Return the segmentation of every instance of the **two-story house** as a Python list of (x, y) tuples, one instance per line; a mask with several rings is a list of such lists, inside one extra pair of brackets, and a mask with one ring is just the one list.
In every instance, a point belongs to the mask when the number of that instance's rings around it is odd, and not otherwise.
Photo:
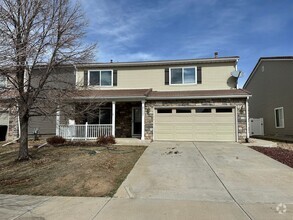
[(250, 113), (250, 118), (263, 118), (264, 130), (264, 134), (270, 136), (276, 136), (282, 138), (293, 138), (293, 91), (292, 87), (293, 79), (293, 56), (284, 56), (282, 57), (261, 57), (258, 61), (246, 82), (244, 88), (248, 90), (252, 93), (252, 98), (249, 99)]
[(144, 140), (197, 141), (244, 141), (248, 136), (248, 106), (247, 101), (250, 95), (246, 90), (236, 89), (236, 80), (230, 73), (236, 70), (239, 57), (214, 57), (216, 58), (196, 59), (130, 62), (88, 63), (76, 64), (72, 73), (68, 74), (69, 78), (75, 77), (76, 92), (69, 102), (75, 103), (75, 110), (83, 109), (83, 105), (90, 103), (98, 103), (90, 114), (85, 113), (81, 116), (75, 118), (65, 119), (61, 110), (54, 116), (47, 118), (40, 117), (32, 119), (30, 123), (30, 134), (37, 128), (40, 134), (61, 135), (70, 139), (94, 139), (101, 135), (112, 135), (118, 138), (135, 137)]

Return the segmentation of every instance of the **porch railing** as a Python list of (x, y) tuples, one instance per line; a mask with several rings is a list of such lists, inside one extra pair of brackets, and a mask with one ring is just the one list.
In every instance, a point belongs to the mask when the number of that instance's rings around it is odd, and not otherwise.
[(66, 139), (77, 140), (94, 140), (98, 137), (103, 136), (103, 135), (108, 136), (112, 135), (112, 124), (89, 124), (85, 123), (87, 124), (66, 125), (59, 125), (58, 134), (57, 135), (61, 136)]

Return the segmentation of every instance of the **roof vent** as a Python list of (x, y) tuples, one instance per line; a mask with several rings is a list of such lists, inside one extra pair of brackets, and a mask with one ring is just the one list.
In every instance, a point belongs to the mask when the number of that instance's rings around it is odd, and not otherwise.
[(214, 58), (218, 58), (218, 52), (214, 52)]

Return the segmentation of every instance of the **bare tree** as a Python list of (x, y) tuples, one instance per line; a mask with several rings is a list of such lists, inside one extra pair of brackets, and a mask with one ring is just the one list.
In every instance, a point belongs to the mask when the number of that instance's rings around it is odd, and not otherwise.
[[(20, 144), (18, 160), (26, 160), (30, 158), (28, 150), (28, 126), (29, 118), (34, 115), (47, 114), (53, 113), (62, 95), (66, 94), (59, 86), (62, 80), (58, 75), (56, 70), (77, 62), (84, 62), (92, 59), (95, 45), (87, 45), (83, 44), (82, 40), (85, 34), (86, 23), (82, 12), (78, 4), (74, 4), (68, 0), (0, 0), (0, 75), (5, 76), (8, 80), (8, 86), (3, 90), (5, 94), (9, 94), (10, 102), (17, 106), (20, 120)], [(64, 85), (67, 84), (64, 88), (69, 88), (70, 83), (64, 79)]]

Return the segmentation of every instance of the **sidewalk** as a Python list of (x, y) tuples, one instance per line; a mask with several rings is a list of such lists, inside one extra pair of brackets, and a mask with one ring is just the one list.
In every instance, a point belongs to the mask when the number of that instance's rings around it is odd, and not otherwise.
[(104, 206), (109, 202), (110, 198), (103, 198), (81, 197), (48, 197), (42, 196), (10, 195), (6, 195), (0, 194), (0, 220), (24, 219), (28, 220), (29, 219), (39, 220), (43, 219), (50, 220), (68, 220), (72, 219), (85, 220), (89, 220), (95, 218)]
[(277, 147), (277, 143), (272, 141), (260, 139), (252, 138), (250, 138), (249, 141), (249, 143), (242, 143), (243, 145), (250, 146), (268, 147)]
[(188, 200), (184, 201), (180, 200), (144, 199), (107, 198), (77, 197), (53, 197), (31, 196), (0, 195), (0, 219), (3, 220), (119, 220), (145, 220), (149, 219), (156, 220), (175, 220), (179, 219), (192, 220), (196, 217), (199, 219), (207, 219), (228, 220), (234, 220), (236, 215), (238, 220), (246, 220), (246, 217), (233, 202), (212, 202), (192, 201)]

